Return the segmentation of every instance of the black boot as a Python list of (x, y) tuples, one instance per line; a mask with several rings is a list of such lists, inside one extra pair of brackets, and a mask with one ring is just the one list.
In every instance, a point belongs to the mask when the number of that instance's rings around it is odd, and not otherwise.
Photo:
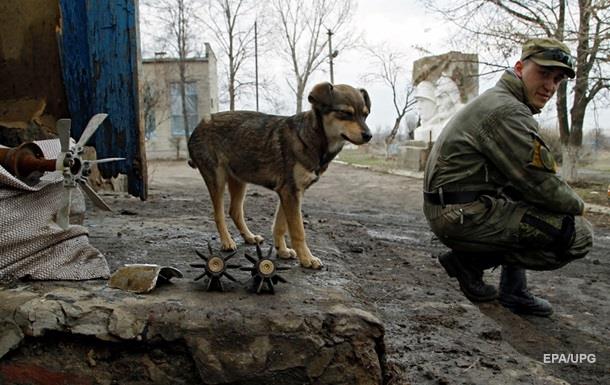
[(480, 264), (473, 261), (472, 259), (457, 255), (453, 252), (448, 252), (438, 257), (440, 263), (444, 268), (450, 277), (456, 277), (459, 283), (461, 290), (468, 299), (474, 302), (481, 302), (492, 301), (498, 297), (498, 292), (494, 286), (487, 284), (482, 280), (484, 267)]
[(521, 314), (541, 316), (545, 317), (550, 316), (553, 312), (553, 308), (549, 302), (533, 295), (528, 291), (527, 287), (526, 270), (513, 266), (504, 265), (502, 268), (499, 302), (508, 309), (517, 314)]

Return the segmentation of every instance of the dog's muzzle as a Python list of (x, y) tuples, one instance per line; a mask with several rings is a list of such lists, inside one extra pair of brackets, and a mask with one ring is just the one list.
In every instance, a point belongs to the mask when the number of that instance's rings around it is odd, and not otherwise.
[(367, 130), (362, 132), (362, 138), (364, 143), (365, 143), (369, 142), (372, 138), (372, 134)]

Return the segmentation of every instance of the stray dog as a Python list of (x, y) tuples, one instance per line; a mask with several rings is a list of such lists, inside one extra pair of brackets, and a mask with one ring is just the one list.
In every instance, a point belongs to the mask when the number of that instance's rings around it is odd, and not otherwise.
[[(214, 218), (220, 237), (223, 250), (236, 250), (236, 245), (225, 224), (223, 196), (226, 183), (230, 193), (230, 216), (247, 244), (256, 244), (263, 241), (263, 237), (253, 234), (248, 228), (244, 220), (243, 204), (248, 182), (266, 187), (277, 192), (280, 199), (275, 215), (272, 232), (277, 253), (281, 258), (298, 258), (303, 267), (318, 269), (323, 265), (320, 260), (312, 255), (306, 243), (301, 212), (301, 201), (304, 191), (318, 179), (342, 148), (346, 141), (359, 145), (367, 142), (373, 137), (365, 121), (370, 111), (371, 103), (367, 91), (346, 85), (334, 85), (322, 82), (314, 87), (308, 97), (312, 110), (292, 116), (278, 116), (246, 111), (224, 112), (213, 114), (209, 120), (203, 119), (192, 133), (188, 143), (191, 167), (198, 168), (207, 186), (213, 204)], [(286, 247), (285, 232), (289, 232), (292, 249)]]

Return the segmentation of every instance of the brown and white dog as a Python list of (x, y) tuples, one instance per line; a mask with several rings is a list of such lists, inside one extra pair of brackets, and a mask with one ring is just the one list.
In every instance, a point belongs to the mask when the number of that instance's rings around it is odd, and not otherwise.
[[(225, 222), (223, 196), (226, 183), (230, 193), (230, 215), (247, 244), (255, 244), (263, 241), (263, 236), (252, 234), (244, 220), (243, 205), (247, 183), (253, 183), (276, 191), (280, 198), (273, 225), (274, 244), (280, 258), (298, 258), (303, 267), (318, 269), (322, 266), (321, 260), (313, 256), (306, 243), (301, 211), (301, 201), (304, 191), (317, 180), (326, 169), (331, 161), (341, 150), (346, 141), (359, 145), (367, 142), (373, 137), (365, 121), (372, 105), (367, 92), (347, 85), (334, 85), (322, 82), (314, 87), (308, 97), (313, 109), (293, 116), (278, 116), (246, 111), (224, 112), (213, 114), (209, 120), (203, 120), (195, 129), (189, 140), (190, 166), (198, 168), (207, 186), (213, 205), (215, 222), (219, 233), (223, 250), (236, 250), (236, 245), (229, 232)], [(284, 235), (289, 231), (292, 249), (287, 247)]]

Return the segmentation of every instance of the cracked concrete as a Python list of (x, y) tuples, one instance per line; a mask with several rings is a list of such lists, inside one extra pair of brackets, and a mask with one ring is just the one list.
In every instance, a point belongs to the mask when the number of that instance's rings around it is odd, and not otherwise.
[[(268, 379), (284, 384), (299, 384), (303, 381), (322, 384), (378, 384), (382, 383), (383, 359), (383, 326), (377, 318), (338, 288), (327, 288), (317, 290), (298, 283), (282, 288), (283, 293), (273, 296), (245, 295), (241, 292), (224, 293), (202, 292), (199, 284), (183, 280), (157, 287), (152, 294), (139, 295), (108, 288), (103, 281), (80, 283), (37, 283), (0, 290), (0, 320), (4, 326), (0, 334), (0, 351), (4, 354), (18, 346), (27, 337), (41, 337), (53, 332), (92, 337), (104, 341), (138, 344), (183, 341), (189, 349), (200, 376), (208, 384), (221, 384)], [(304, 295), (316, 298), (315, 302), (303, 306)]]

